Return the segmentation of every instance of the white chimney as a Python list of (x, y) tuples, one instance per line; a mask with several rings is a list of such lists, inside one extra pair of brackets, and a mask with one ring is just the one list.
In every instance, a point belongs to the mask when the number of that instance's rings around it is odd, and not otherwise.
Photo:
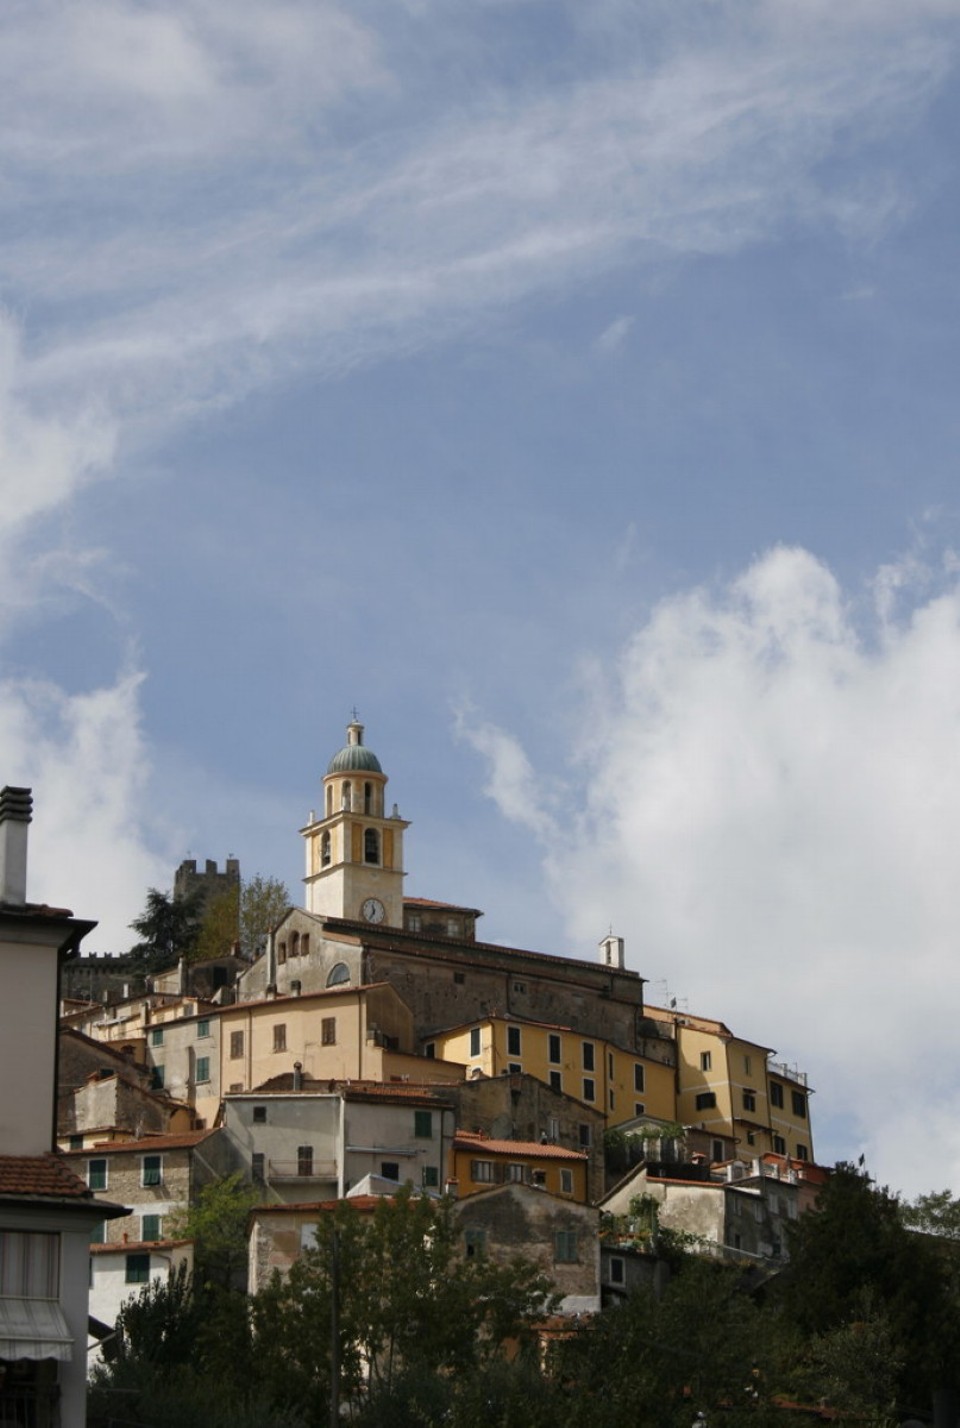
[(27, 852), (28, 826), (32, 818), (32, 795), (30, 789), (5, 786), (0, 792), (0, 904), (23, 907), (26, 902)]

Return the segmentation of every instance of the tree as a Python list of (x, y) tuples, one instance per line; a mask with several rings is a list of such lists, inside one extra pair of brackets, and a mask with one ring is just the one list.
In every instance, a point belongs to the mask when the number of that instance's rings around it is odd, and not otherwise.
[(955, 1351), (958, 1334), (957, 1298), (951, 1283), (950, 1257), (928, 1240), (905, 1228), (898, 1200), (887, 1189), (876, 1186), (863, 1168), (839, 1163), (819, 1195), (816, 1206), (790, 1227), (790, 1268), (784, 1298), (786, 1311), (805, 1338), (823, 1337), (863, 1322), (865, 1301), (870, 1303), (872, 1316), (889, 1332), (892, 1352), (903, 1365), (896, 1384), (900, 1404), (916, 1403), (936, 1392), (955, 1387), (958, 1370)]
[(382, 1406), (393, 1405), (395, 1423), (400, 1424), (397, 1403), (413, 1394), (420, 1404), (418, 1422), (438, 1421), (438, 1394), (448, 1406), (459, 1384), (497, 1359), (505, 1338), (519, 1343), (551, 1304), (551, 1286), (528, 1261), (504, 1265), (461, 1256), (452, 1203), (414, 1195), (407, 1187), (363, 1218), (348, 1201), (341, 1201), (319, 1226), (316, 1246), (303, 1252), (284, 1283), (277, 1278), (252, 1302), (252, 1319), (259, 1372), (277, 1399), (309, 1415), (318, 1415), (329, 1403), (331, 1387), (331, 1326), (335, 1312), (338, 1324), (338, 1387), (344, 1402), (374, 1423)]
[(196, 892), (182, 898), (177, 898), (151, 887), (147, 893), (145, 911), (130, 923), (131, 929), (138, 933), (141, 939), (130, 951), (129, 955), (135, 967), (144, 974), (156, 973), (176, 964), (181, 957), (190, 957), (196, 945), (201, 921), (202, 894)]
[(954, 1198), (950, 1189), (937, 1192), (931, 1192), (918, 1196), (914, 1202), (901, 1203), (900, 1210), (903, 1222), (909, 1228), (948, 1239), (960, 1240), (960, 1199)]
[(241, 949), (244, 956), (253, 959), (264, 950), (268, 934), (281, 920), (292, 905), (292, 899), (286, 885), (279, 879), (258, 875), (244, 882), (241, 892), (239, 915)]
[(190, 1206), (170, 1217), (168, 1227), (172, 1235), (194, 1240), (196, 1271), (199, 1281), (225, 1288), (244, 1288), (247, 1264), (247, 1219), (250, 1211), (260, 1198), (257, 1190), (238, 1172), (204, 1185)]

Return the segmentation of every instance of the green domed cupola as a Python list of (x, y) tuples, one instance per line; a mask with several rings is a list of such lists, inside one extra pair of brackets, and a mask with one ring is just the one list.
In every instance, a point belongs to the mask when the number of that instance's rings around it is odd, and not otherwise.
[(376, 754), (363, 744), (363, 726), (355, 718), (347, 727), (348, 742), (330, 761), (327, 770), (327, 775), (357, 771), (366, 771), (382, 774), (382, 769)]

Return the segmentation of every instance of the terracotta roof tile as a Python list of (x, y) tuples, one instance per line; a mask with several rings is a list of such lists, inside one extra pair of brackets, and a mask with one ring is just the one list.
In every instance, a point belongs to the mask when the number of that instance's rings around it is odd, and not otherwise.
[(185, 1132), (178, 1135), (148, 1135), (135, 1139), (97, 1142), (83, 1149), (64, 1152), (66, 1156), (88, 1156), (92, 1151), (103, 1152), (129, 1152), (150, 1153), (185, 1148), (192, 1148), (214, 1133), (215, 1128), (192, 1132)]
[(535, 1157), (540, 1158), (573, 1160), (585, 1163), (588, 1158), (587, 1153), (572, 1150), (550, 1143), (490, 1139), (471, 1132), (457, 1131), (454, 1138), (454, 1150), (476, 1150), (491, 1154)]
[(46, 1154), (32, 1157), (0, 1156), (0, 1196), (35, 1196), (57, 1198), (93, 1198), (84, 1181), (78, 1176), (56, 1155)]

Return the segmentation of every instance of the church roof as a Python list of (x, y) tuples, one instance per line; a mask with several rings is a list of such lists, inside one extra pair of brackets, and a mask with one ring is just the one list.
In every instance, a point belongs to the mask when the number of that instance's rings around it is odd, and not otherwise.
[(327, 769), (327, 775), (339, 773), (358, 771), (383, 772), (379, 761), (375, 753), (363, 744), (363, 727), (355, 718), (348, 726), (348, 743), (331, 759)]

